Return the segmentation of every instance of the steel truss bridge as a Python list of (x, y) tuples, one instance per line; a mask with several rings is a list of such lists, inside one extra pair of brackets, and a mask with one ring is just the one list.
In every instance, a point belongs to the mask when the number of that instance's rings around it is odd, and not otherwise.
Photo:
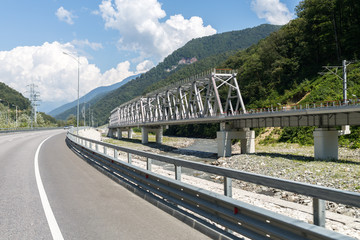
[[(215, 69), (162, 88), (127, 102), (112, 110), (109, 122), (109, 133), (113, 136), (116, 130), (120, 139), (122, 130), (127, 130), (133, 127), (143, 127), (143, 142), (147, 143), (147, 132), (156, 129), (169, 125), (209, 123), (220, 123), (220, 131), (217, 135), (219, 156), (228, 156), (232, 154), (228, 147), (230, 139), (246, 139), (247, 143), (242, 144), (242, 153), (250, 153), (255, 151), (253, 146), (254, 133), (248, 129), (260, 127), (315, 126), (320, 127), (315, 135), (320, 135), (321, 145), (330, 145), (323, 139), (332, 139), (331, 147), (337, 145), (337, 135), (349, 133), (349, 125), (360, 125), (360, 103), (359, 99), (321, 103), (289, 106), (276, 106), (268, 108), (246, 110), (235, 71), (226, 69)], [(317, 157), (324, 158), (337, 158), (337, 147), (334, 153), (324, 150)], [(346, 126), (339, 132), (333, 128), (337, 126)], [(326, 136), (329, 132), (333, 137)]]
[[(240, 89), (236, 77), (236, 72), (232, 70), (213, 70), (197, 76), (178, 82), (174, 85), (165, 87), (150, 93), (143, 97), (139, 97), (133, 100), (119, 106), (111, 112), (110, 123), (110, 127), (121, 127), (127, 125), (136, 125), (151, 122), (187, 120), (190, 122), (196, 119), (201, 118), (214, 117), (227, 114), (234, 115), (241, 113), (246, 113), (245, 107), (242, 99)], [(227, 99), (221, 99), (219, 92), (223, 90), (227, 91)]]

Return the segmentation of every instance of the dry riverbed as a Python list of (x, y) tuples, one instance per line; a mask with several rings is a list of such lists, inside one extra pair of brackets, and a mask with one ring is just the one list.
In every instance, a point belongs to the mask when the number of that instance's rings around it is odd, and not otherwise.
[[(352, 150), (344, 148), (339, 148), (339, 161), (314, 161), (313, 156), (313, 146), (301, 146), (294, 144), (283, 144), (263, 145), (257, 144), (255, 154), (238, 154), (240, 150), (239, 143), (233, 146), (233, 156), (224, 158), (217, 158), (215, 154), (185, 150), (199, 139), (194, 139), (164, 136), (162, 145), (154, 143), (156, 136), (149, 135), (150, 144), (142, 145), (140, 133), (134, 133), (133, 139), (128, 139), (118, 140), (102, 137), (103, 141), (122, 146), (155, 153), (164, 154), (190, 160), (203, 162), (224, 167), (291, 180), (351, 191), (360, 193), (360, 150)], [(312, 198), (288, 192), (239, 181), (233, 181), (233, 198), (273, 211), (308, 222), (312, 224)], [(330, 202), (327, 202), (326, 223), (326, 228), (360, 239), (360, 209)], [(182, 181), (219, 193), (223, 192), (222, 177), (212, 175), (208, 177), (211, 181), (183, 174)], [(173, 178), (173, 172), (155, 165), (152, 170)], [(134, 164), (145, 168), (145, 162), (135, 160)], [(83, 136), (94, 138), (90, 130)]]

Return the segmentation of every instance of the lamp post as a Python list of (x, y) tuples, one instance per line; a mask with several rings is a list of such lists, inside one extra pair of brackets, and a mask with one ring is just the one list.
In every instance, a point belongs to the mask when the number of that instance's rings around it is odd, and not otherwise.
[(76, 54), (77, 58), (73, 55), (69, 53), (65, 52), (62, 53), (66, 55), (67, 55), (74, 59), (76, 62), (77, 60), (78, 66), (78, 81), (77, 98), (77, 134), (79, 134), (79, 85), (80, 75), (79, 71), (80, 65), (79, 56), (80, 55)]

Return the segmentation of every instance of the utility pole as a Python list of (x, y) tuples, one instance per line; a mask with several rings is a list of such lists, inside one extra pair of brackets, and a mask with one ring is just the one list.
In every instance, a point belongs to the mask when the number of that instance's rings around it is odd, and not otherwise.
[(36, 89), (38, 86), (32, 83), (32, 84), (26, 86), (29, 87), (30, 99), (31, 104), (32, 108), (31, 121), (31, 128), (33, 128), (34, 122), (34, 120), (36, 125), (37, 121), (37, 106), (39, 106), (38, 102), (40, 101), (40, 94)]
[(91, 128), (91, 105), (89, 102), (89, 125)]
[(343, 61), (343, 99), (345, 104), (349, 103), (348, 102), (347, 93), (347, 71), (346, 66), (347, 68), (346, 62), (348, 61), (344, 60)]
[[(324, 66), (322, 67), (328, 70), (328, 72), (322, 72), (318, 74), (324, 75), (330, 72), (342, 80), (343, 80), (343, 104), (346, 105), (350, 102), (349, 101), (347, 97), (347, 66), (351, 64), (352, 63), (351, 61), (343, 60), (342, 62), (342, 66)], [(350, 125), (343, 125), (342, 128), (341, 135), (346, 135), (351, 133), (350, 129)], [(344, 70), (341, 78), (337, 73), (337, 72), (340, 67), (341, 68)]]
[[(347, 92), (347, 66), (351, 64), (352, 62), (345, 60), (342, 61), (342, 66), (324, 66), (322, 67), (329, 71), (325, 72), (321, 72), (318, 74), (324, 75), (330, 72), (342, 80), (343, 80), (343, 103), (346, 104), (348, 103)], [(343, 69), (342, 77), (341, 78), (338, 74), (338, 69), (341, 68)]]

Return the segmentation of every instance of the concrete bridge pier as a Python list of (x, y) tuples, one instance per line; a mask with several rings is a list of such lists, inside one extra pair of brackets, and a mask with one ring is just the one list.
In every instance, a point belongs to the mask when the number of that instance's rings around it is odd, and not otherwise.
[(339, 133), (336, 129), (332, 128), (316, 128), (314, 132), (313, 131), (314, 141), (314, 158), (317, 159), (338, 159), (338, 137)]
[(243, 130), (232, 129), (231, 125), (224, 123), (220, 123), (220, 131), (217, 132), (218, 157), (230, 157), (232, 153), (231, 148), (231, 140), (234, 139), (239, 139), (241, 142), (241, 153), (254, 153), (255, 151), (255, 133), (254, 131), (247, 128), (241, 129)]
[(246, 135), (241, 137), (243, 138), (240, 138), (241, 144), (241, 152), (242, 154), (249, 153), (255, 153), (255, 131), (248, 128), (246, 129), (244, 129), (243, 132)]
[(122, 130), (123, 129), (119, 128), (117, 130), (117, 139), (122, 139)]
[(150, 132), (154, 132), (156, 135), (156, 143), (162, 143), (163, 134), (163, 130), (162, 126), (158, 127), (152, 127), (154, 128), (147, 127), (143, 127), (141, 128), (142, 136), (142, 142), (143, 144), (148, 143), (148, 133)]
[(132, 139), (133, 131), (133, 129), (131, 128), (129, 129), (128, 130), (128, 138), (131, 139)]
[(108, 131), (108, 135), (107, 133), (108, 137), (112, 138), (114, 135), (114, 133), (115, 129), (113, 129), (109, 128)]

